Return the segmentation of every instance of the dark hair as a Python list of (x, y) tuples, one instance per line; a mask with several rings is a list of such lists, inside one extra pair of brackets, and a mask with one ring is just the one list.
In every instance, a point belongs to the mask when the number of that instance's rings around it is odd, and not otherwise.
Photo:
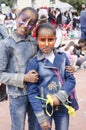
[(28, 10), (32, 11), (36, 16), (36, 23), (38, 19), (38, 14), (37, 10), (33, 9), (35, 8), (30, 7), (26, 7), (24, 8), (18, 13), (18, 17), (24, 12)]
[(85, 43), (85, 40), (83, 39), (79, 39), (78, 44), (83, 43)]
[(56, 36), (56, 30), (54, 26), (50, 23), (43, 23), (39, 25), (36, 30), (36, 39), (38, 37), (40, 30), (45, 28), (48, 29), (52, 30), (54, 35)]

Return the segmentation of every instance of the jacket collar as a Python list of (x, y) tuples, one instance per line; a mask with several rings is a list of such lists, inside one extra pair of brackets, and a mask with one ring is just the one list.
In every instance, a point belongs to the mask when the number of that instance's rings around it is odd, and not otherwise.
[(31, 35), (27, 35), (24, 37), (23, 37), (18, 34), (17, 34), (16, 30), (14, 30), (11, 35), (12, 35), (12, 37), (17, 43), (21, 41), (34, 41), (36, 39), (33, 39)]
[[(40, 60), (38, 61), (43, 60), (45, 59), (45, 55), (39, 50), (37, 54), (37, 60)], [(53, 50), (54, 52), (55, 55), (57, 53), (55, 49)]]

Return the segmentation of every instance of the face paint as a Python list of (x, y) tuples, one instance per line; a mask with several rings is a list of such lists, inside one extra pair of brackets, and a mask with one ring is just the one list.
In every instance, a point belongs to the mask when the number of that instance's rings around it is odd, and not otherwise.
[(55, 37), (49, 36), (47, 37), (38, 37), (38, 39), (37, 40), (40, 47), (45, 47), (46, 46), (53, 47), (55, 42)]
[(27, 27), (27, 28), (32, 30), (33, 29), (35, 25), (35, 21), (31, 20), (31, 18), (28, 18), (26, 15), (22, 14), (19, 19), (18, 22), (18, 24), (21, 24)]

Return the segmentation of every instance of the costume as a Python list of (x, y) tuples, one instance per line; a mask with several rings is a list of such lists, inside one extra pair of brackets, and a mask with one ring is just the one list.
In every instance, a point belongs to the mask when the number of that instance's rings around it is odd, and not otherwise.
[[(65, 66), (68, 65), (69, 65), (69, 61), (65, 53), (61, 52), (56, 53), (55, 51), (55, 56), (53, 64), (47, 59), (46, 59), (44, 55), (39, 51), (37, 55), (32, 59), (31, 60), (28, 65), (27, 68), (26, 72), (28, 72), (30, 70), (35, 69), (39, 74), (39, 82), (35, 84), (28, 83), (28, 96), (32, 106), (35, 114), (37, 118), (39, 123), (42, 123), (48, 119), (50, 120), (50, 123), (53, 117), (55, 121), (56, 130), (68, 130), (69, 120), (69, 116), (67, 110), (62, 104), (66, 102), (68, 98), (68, 96), (73, 88), (74, 88), (75, 84), (75, 80), (73, 76), (73, 75), (68, 72), (65, 71)], [(36, 98), (36, 96), (43, 97), (41, 98), (46, 98), (47, 94), (54, 94), (59, 98), (62, 103), (58, 106), (58, 111), (56, 110), (56, 106), (52, 109), (54, 109), (54, 113), (53, 113), (52, 117), (48, 117), (45, 113), (45, 108), (46, 106), (45, 101), (42, 101)], [(54, 72), (54, 68), (55, 69), (59, 71), (61, 75), (63, 80), (65, 80), (65, 83), (62, 87), (61, 83)], [(51, 111), (51, 107), (49, 105), (49, 111)], [(39, 130), (41, 130), (40, 127)], [(64, 119), (65, 117), (65, 121)], [(65, 127), (64, 125), (65, 123)]]

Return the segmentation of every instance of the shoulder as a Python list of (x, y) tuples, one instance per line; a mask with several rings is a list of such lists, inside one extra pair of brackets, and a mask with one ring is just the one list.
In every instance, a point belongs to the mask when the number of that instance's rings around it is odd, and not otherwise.
[(36, 67), (37, 63), (37, 55), (36, 55), (28, 61), (28, 66), (32, 66)]
[(58, 55), (62, 57), (63, 55), (63, 57), (67, 57), (68, 56), (64, 53), (66, 52), (59, 51), (57, 52), (56, 53), (56, 57)]
[(37, 65), (38, 67), (37, 61), (37, 57), (35, 56), (27, 62), (26, 68), (26, 72), (28, 72), (28, 70), (34, 70), (32, 69), (37, 70)]

